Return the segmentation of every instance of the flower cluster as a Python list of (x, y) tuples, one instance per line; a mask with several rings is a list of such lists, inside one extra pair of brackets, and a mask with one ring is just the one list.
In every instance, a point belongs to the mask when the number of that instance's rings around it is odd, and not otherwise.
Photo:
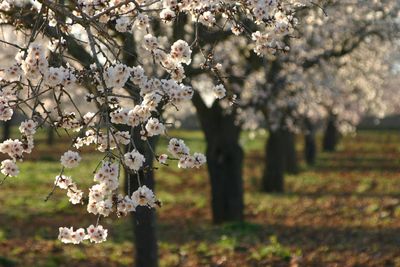
[(195, 153), (192, 155), (190, 155), (190, 151), (189, 149), (185, 144), (183, 140), (172, 138), (169, 143), (168, 147), (168, 151), (172, 154), (172, 156), (177, 158), (179, 159), (178, 166), (180, 168), (194, 168), (194, 167), (198, 168), (202, 165), (206, 163), (206, 159), (204, 155), (200, 153)]
[(2, 96), (0, 96), (0, 121), (7, 121), (11, 119), (13, 114), (13, 110), (10, 106), (7, 98)]
[(108, 216), (112, 211), (113, 204), (112, 200), (112, 196), (115, 190), (118, 189), (119, 183), (118, 179), (119, 173), (119, 167), (117, 163), (113, 163), (109, 161), (103, 161), (101, 166), (99, 170), (95, 173), (94, 177), (94, 181), (99, 183), (92, 186), (89, 190), (89, 201), (87, 207), (87, 211), (96, 215), (99, 214), (103, 216)]
[(144, 38), (144, 48), (150, 51), (159, 64), (168, 72), (169, 72), (172, 78), (180, 83), (186, 76), (184, 70), (182, 63), (187, 65), (191, 63), (191, 57), (192, 51), (190, 47), (186, 41), (182, 40), (178, 40), (172, 45), (170, 49), (170, 53), (166, 53), (159, 43), (156, 37), (148, 33)]
[(17, 139), (8, 139), (1, 143), (0, 144), (0, 153), (6, 154), (12, 159), (7, 159), (1, 162), (1, 171), (4, 175), (9, 176), (17, 176), (19, 173), (19, 169), (17, 165), (16, 166), (16, 161), (22, 159), (24, 153), (31, 153), (34, 146), (34, 139), (33, 137), (36, 132), (37, 123), (32, 120), (27, 120), (22, 122), (19, 128), (21, 135), (21, 140)]
[(11, 139), (7, 139), (9, 140), (6, 140), (0, 144), (0, 152), (6, 154), (14, 160), (21, 158), (24, 151), (23, 143), (17, 139), (13, 140)]
[(62, 175), (60, 175), (55, 178), (55, 185), (59, 187), (60, 189), (64, 189), (67, 190), (67, 195), (69, 198), (69, 200), (73, 205), (81, 203), (83, 195), (83, 191), (78, 189), (76, 184), (72, 181), (71, 177)]
[(18, 63), (21, 65), (23, 71), (27, 78), (33, 81), (37, 81), (45, 74), (49, 73), (48, 62), (46, 56), (45, 49), (38, 44), (31, 44), (28, 50), (28, 52), (25, 58), (22, 52), (18, 54), (16, 58)]
[(94, 225), (90, 225), (86, 230), (82, 228), (80, 228), (75, 231), (74, 232), (73, 227), (68, 228), (66, 227), (60, 227), (59, 230), (59, 234), (58, 239), (62, 242), (67, 244), (70, 243), (75, 244), (79, 244), (83, 241), (86, 240), (90, 240), (90, 242), (99, 243), (103, 243), (106, 239), (108, 234), (108, 230), (104, 229), (103, 226), (99, 225), (95, 226)]
[[(152, 208), (160, 206), (160, 201), (157, 200), (154, 194), (150, 189), (145, 186), (140, 187), (133, 193), (131, 197), (119, 195), (118, 197), (116, 210), (118, 216), (124, 216), (131, 212), (135, 211), (137, 206), (142, 206)], [(61, 242), (65, 243), (69, 243), (78, 244), (85, 240), (89, 239), (92, 242), (96, 243), (100, 243), (106, 240), (107, 236), (107, 229), (104, 229), (102, 225), (94, 226), (92, 225), (87, 228), (87, 235), (82, 227), (74, 232), (73, 228), (61, 227), (59, 229), (59, 234), (58, 238)], [(104, 201), (99, 205), (99, 209), (102, 210), (104, 216), (108, 216), (113, 208), (113, 204), (110, 200)], [(91, 195), (92, 199), (101, 197), (100, 191), (95, 192), (91, 190)], [(89, 211), (89, 207), (95, 205), (92, 201), (92, 204), (87, 206)]]
[(82, 147), (82, 146), (86, 146), (95, 145), (97, 150), (101, 152), (105, 152), (107, 150), (112, 150), (116, 149), (118, 145), (126, 145), (130, 143), (131, 137), (128, 131), (118, 131), (110, 130), (107, 134), (100, 130), (97, 132), (92, 129), (85, 131), (85, 136), (80, 137), (76, 138), (74, 143), (74, 147), (78, 149)]

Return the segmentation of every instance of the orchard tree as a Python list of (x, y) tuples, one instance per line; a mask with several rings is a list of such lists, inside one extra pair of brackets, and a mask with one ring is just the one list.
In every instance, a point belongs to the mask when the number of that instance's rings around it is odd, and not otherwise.
[[(213, 210), (222, 215), (217, 210), (234, 211), (232, 218), (242, 218), (240, 208), (243, 204), (242, 190), (242, 177), (240, 164), (243, 156), (238, 139), (242, 128), (257, 129), (257, 120), (260, 116), (259, 111), (264, 114), (271, 137), (267, 145), (266, 154), (271, 156), (266, 159), (266, 169), (263, 178), (266, 191), (282, 191), (284, 171), (297, 172), (297, 164), (294, 143), (294, 133), (306, 128), (308, 148), (311, 162), (315, 159), (315, 124), (318, 120), (326, 119), (325, 112), (318, 99), (322, 94), (317, 91), (306, 88), (296, 89), (292, 83), (306, 79), (306, 73), (318, 70), (319, 65), (328, 60), (339, 58), (353, 51), (370, 38), (377, 36), (376, 32), (380, 32), (379, 37), (382, 41), (391, 39), (397, 25), (394, 19), (397, 15), (398, 5), (394, 0), (383, 3), (372, 3), (367, 7), (359, 9), (353, 18), (352, 11), (359, 2), (349, 2), (342, 6), (336, 1), (330, 1), (323, 5), (314, 5), (312, 9), (306, 9), (300, 16), (303, 23), (297, 27), (300, 38), (285, 38), (288, 45), (296, 47), (285, 55), (274, 56), (270, 55), (262, 60), (256, 58), (241, 45), (240, 39), (225, 40), (218, 45), (209, 45), (208, 49), (213, 51), (212, 56), (220, 61), (224, 60), (229, 63), (219, 70), (226, 79), (225, 86), (235, 97), (235, 105), (230, 105), (220, 101), (207, 106), (204, 100), (196, 94), (193, 100), (206, 137), (210, 136), (216, 141), (208, 143), (208, 151), (215, 153), (214, 157), (208, 157), (208, 162), (213, 194)], [(203, 74), (199, 79), (202, 85), (194, 87), (213, 87)], [(344, 31), (349, 24), (351, 30), (349, 34)], [(261, 87), (261, 93), (254, 88)], [(221, 31), (220, 40), (225, 35)], [(216, 87), (217, 97), (220, 87)], [(343, 9), (346, 17), (342, 19)], [(246, 86), (247, 81), (254, 84)], [(334, 40), (336, 46), (331, 46)], [(284, 88), (290, 88), (286, 93)], [(224, 221), (220, 218), (216, 221)], [(222, 129), (232, 129), (228, 131)], [(219, 177), (229, 177), (224, 179)]]
[[(237, 138), (232, 138), (231, 147), (236, 147), (240, 130), (247, 127), (254, 129), (258, 127), (256, 122), (260, 115), (264, 116), (269, 132), (269, 140), (266, 144), (266, 166), (263, 178), (263, 190), (279, 192), (284, 190), (284, 184), (283, 179), (285, 170), (294, 173), (298, 170), (295, 149), (294, 134), (306, 129), (310, 153), (310, 163), (315, 159), (315, 122), (328, 117), (324, 109), (321, 105), (321, 99), (324, 95), (319, 89), (308, 88), (307, 80), (314, 72), (318, 72), (324, 62), (331, 61), (344, 57), (372, 39), (379, 39), (380, 43), (392, 41), (396, 36), (398, 27), (398, 17), (399, 4), (395, 1), (373, 2), (360, 6), (360, 1), (349, 1), (345, 3), (338, 1), (325, 1), (322, 5), (314, 4), (312, 8), (302, 10), (297, 13), (302, 23), (298, 25), (296, 33), (302, 38), (293, 38), (289, 35), (282, 41), (291, 48), (284, 55), (275, 56), (270, 54), (261, 60), (254, 58), (253, 54), (246, 52), (237, 38), (230, 46), (230, 39), (221, 43), (221, 47), (228, 48), (224, 51), (215, 46), (213, 56), (224, 59), (231, 64), (225, 64), (229, 69), (229, 81), (233, 83), (228, 91), (233, 92), (235, 99), (235, 104), (227, 111), (223, 107), (218, 114), (219, 105), (226, 106), (221, 102), (215, 103), (214, 110), (214, 118), (222, 118), (232, 116), (237, 118), (217, 120), (214, 132), (218, 132), (222, 120), (235, 130), (228, 131)], [(233, 153), (226, 151), (228, 146), (222, 144), (216, 151), (224, 155), (219, 157), (221, 164), (224, 159), (234, 159)], [(230, 187), (235, 179), (224, 182), (223, 188)], [(218, 140), (226, 141), (227, 132), (219, 131), (223, 137)], [(195, 104), (198, 110), (207, 110), (204, 105)], [(235, 175), (230, 177), (241, 177), (241, 167)], [(214, 125), (205, 119), (203, 125)], [(242, 66), (240, 62), (252, 62), (246, 66)], [(219, 170), (223, 170), (222, 165), (215, 165), (219, 166)], [(204, 83), (206, 78), (199, 78)], [(306, 85), (301, 88), (298, 83)], [(225, 73), (225, 69), (221, 69), (221, 73)], [(228, 203), (235, 203), (227, 200)]]
[[(371, 48), (370, 52), (377, 50), (385, 43), (390, 43), (393, 45), (395, 39), (398, 38), (399, 26), (398, 12), (399, 12), (399, 1), (373, 1), (366, 3), (362, 1), (327, 1), (324, 11), (310, 10), (303, 19), (307, 25), (301, 33), (303, 37), (297, 44), (292, 43), (293, 51), (298, 50), (298, 54), (297, 58), (304, 58), (304, 55), (314, 55), (302, 63), (303, 67), (308, 68), (316, 63), (327, 61), (344, 60), (347, 55), (358, 49), (361, 45), (366, 44)], [(332, 110), (328, 110), (328, 116), (326, 119), (326, 128), (323, 140), (323, 146), (324, 150), (333, 150), (340, 132), (337, 127), (338, 126), (337, 117)], [(313, 29), (317, 25), (317, 30)], [(298, 49), (294, 48), (298, 45)]]
[[(390, 72), (390, 66), (387, 61), (388, 52), (390, 51), (392, 45), (376, 44), (374, 51), (370, 47), (374, 45), (373, 42), (369, 42), (352, 53), (340, 58), (339, 62), (330, 66), (321, 66), (323, 70), (323, 77), (318, 77), (324, 79), (320, 82), (322, 96), (320, 104), (325, 108), (325, 112), (327, 124), (323, 140), (323, 148), (326, 152), (335, 150), (339, 136), (355, 132), (357, 126), (363, 117), (369, 115), (378, 119), (382, 118), (386, 115), (387, 107), (391, 103), (383, 98), (386, 90), (385, 81), (389, 78)], [(333, 69), (332, 66), (341, 65)], [(367, 53), (369, 57), (365, 57)]]
[[(244, 219), (243, 182), (242, 172), (244, 156), (243, 150), (239, 141), (241, 132), (243, 125), (237, 120), (238, 110), (240, 107), (237, 103), (247, 79), (241, 79), (236, 77), (244, 77), (252, 71), (251, 66), (247, 60), (242, 60), (240, 48), (244, 48), (246, 44), (242, 42), (246, 39), (242, 38), (230, 38), (220, 42), (214, 48), (211, 44), (204, 48), (209, 50), (213, 49), (213, 60), (221, 63), (217, 66), (218, 78), (206, 74), (202, 74), (192, 78), (192, 84), (194, 88), (198, 88), (199, 93), (195, 93), (192, 101), (197, 113), (201, 127), (205, 135), (206, 143), (206, 151), (208, 170), (211, 186), (213, 222), (218, 223), (233, 221), (241, 221)], [(220, 79), (225, 82), (215, 85), (215, 79)]]
[[(154, 209), (161, 204), (154, 194), (153, 161), (163, 166), (177, 162), (179, 168), (198, 168), (206, 162), (205, 156), (196, 152), (192, 153), (183, 141), (166, 135), (167, 128), (160, 115), (167, 106), (174, 106), (198, 96), (196, 91), (189, 85), (190, 77), (196, 69), (211, 72), (215, 78), (215, 91), (220, 99), (227, 96), (227, 102), (232, 102), (234, 95), (226, 92), (228, 80), (219, 74), (221, 63), (215, 60), (211, 49), (207, 51), (202, 48), (201, 43), (211, 32), (246, 36), (247, 50), (253, 50), (260, 55), (288, 50), (282, 39), (291, 33), (296, 22), (293, 8), (300, 7), (298, 1), (188, 1), (106, 0), (52, 1), (45, 0), (19, 1), (5, 0), (0, 3), (0, 20), (3, 27), (11, 27), (22, 36), (22, 40), (0, 40), (4, 44), (15, 49), (15, 60), (1, 67), (0, 121), (9, 121), (17, 109), (28, 117), (19, 127), (21, 138), (4, 140), (0, 145), (0, 151), (10, 158), (1, 162), (1, 171), (6, 178), (18, 175), (19, 171), (17, 162), (23, 160), (24, 155), (33, 151), (36, 130), (46, 125), (71, 132), (71, 147), (60, 158), (60, 173), (54, 179), (54, 185), (46, 199), (50, 199), (55, 190), (64, 190), (72, 205), (87, 205), (87, 212), (97, 216), (91, 226), (64, 226), (59, 228), (59, 239), (64, 243), (78, 244), (87, 240), (94, 243), (101, 243), (107, 239), (108, 231), (101, 224), (102, 218), (115, 214), (118, 218), (135, 211), (136, 241), (137, 255), (136, 262), (138, 266), (157, 266), (157, 248), (154, 230)], [(78, 167), (82, 157), (79, 152), (84, 145), (103, 153), (94, 172), (94, 185), (87, 189), (80, 187), (68, 173), (69, 169)], [(85, 98), (94, 108), (84, 113), (74, 101), (74, 93), (82, 87), (89, 91)], [(169, 146), (159, 155), (154, 152), (155, 139), (161, 135), (169, 139)], [(186, 36), (179, 32), (179, 19), (183, 16), (187, 17), (191, 29)], [(193, 50), (203, 55), (198, 67), (190, 68)], [(129, 174), (125, 184), (119, 182), (122, 172)], [(72, 110), (64, 109), (67, 101)], [(120, 189), (125, 186), (126, 190), (122, 195)], [(52, 105), (46, 105), (45, 101), (52, 101)]]
[[(301, 107), (313, 100), (302, 97), (297, 97), (293, 86), (299, 88), (294, 82), (307, 78), (306, 73), (310, 71), (310, 76), (319, 71), (319, 66), (325, 62), (342, 58), (358, 49), (361, 45), (373, 42), (377, 44), (392, 41), (398, 37), (399, 29), (398, 13), (400, 8), (399, 1), (384, 1), (363, 3), (363, 1), (328, 1), (323, 5), (314, 8), (306, 9), (297, 14), (302, 24), (296, 28), (301, 38), (288, 38), (287, 42), (291, 49), (286, 56), (276, 57), (270, 57), (265, 62), (263, 75), (264, 75), (265, 84), (258, 87), (264, 93), (250, 94), (255, 97), (250, 99), (243, 105), (254, 106), (265, 116), (270, 134), (271, 142), (266, 142), (266, 165), (262, 185), (265, 192), (280, 192), (284, 190), (284, 184), (283, 180), (285, 168), (293, 161), (294, 144), (290, 128), (296, 129), (296, 121), (303, 123), (303, 119), (298, 119), (300, 114), (295, 107)], [(284, 100), (291, 95), (300, 102)], [(314, 128), (313, 124), (309, 126), (309, 128)], [(286, 89), (289, 92), (281, 92)], [(306, 123), (312, 124), (312, 120)], [(310, 92), (309, 96), (315, 94)], [(302, 88), (303, 91), (309, 88)], [(291, 148), (287, 148), (289, 144)]]

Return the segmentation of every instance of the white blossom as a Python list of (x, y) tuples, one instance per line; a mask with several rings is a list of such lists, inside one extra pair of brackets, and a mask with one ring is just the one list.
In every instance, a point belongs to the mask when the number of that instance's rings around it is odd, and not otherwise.
[(163, 134), (165, 131), (165, 126), (161, 123), (160, 123), (158, 119), (154, 118), (150, 118), (147, 122), (145, 128), (148, 134), (148, 136), (151, 136)]
[(168, 150), (173, 156), (180, 158), (181, 157), (189, 154), (189, 149), (185, 144), (183, 140), (173, 138), (169, 141)]
[(1, 161), (1, 173), (7, 176), (14, 177), (12, 176), (17, 176), (19, 173), (19, 169), (15, 162), (12, 160), (8, 159)]
[(144, 162), (145, 162), (145, 157), (136, 150), (134, 148), (134, 150), (125, 154), (124, 155), (124, 162), (126, 166), (132, 170), (137, 171), (142, 167)]
[(34, 135), (36, 132), (37, 123), (35, 121), (31, 120), (27, 120), (22, 122), (19, 128), (19, 131), (23, 134), (28, 136), (29, 135)]
[(0, 121), (7, 121), (11, 119), (13, 114), (14, 113), (12, 108), (8, 105), (8, 101), (3, 97), (0, 97)]
[(22, 142), (17, 139), (13, 140), (12, 139), (8, 139), (1, 143), (0, 144), (0, 152), (6, 154), (8, 154), (12, 159), (16, 159), (21, 158), (24, 151), (23, 145)]
[(90, 242), (99, 243), (106, 241), (108, 233), (108, 230), (103, 228), (103, 226), (101, 225), (93, 226), (95, 225), (91, 225), (87, 228), (87, 232), (88, 238), (90, 241)]
[(177, 63), (181, 63), (190, 64), (191, 62), (191, 56), (192, 52), (188, 43), (182, 40), (177, 40), (171, 47), (171, 53), (170, 51), (171, 56)]
[(144, 185), (140, 187), (134, 192), (133, 191), (132, 197), (131, 197), (136, 206), (140, 206), (155, 207), (158, 205), (158, 202), (152, 190), (147, 187), (147, 186)]
[(220, 84), (216, 86), (213, 89), (214, 94), (217, 99), (221, 99), (225, 97), (226, 95), (226, 90), (224, 86), (225, 85)]
[(74, 168), (78, 166), (80, 161), (81, 161), (81, 158), (78, 152), (71, 151), (69, 150), (62, 155), (60, 159), (61, 164), (66, 168)]
[(68, 189), (69, 186), (73, 184), (72, 179), (71, 177), (62, 175), (60, 176), (56, 176), (55, 178), (55, 182), (56, 186), (57, 186), (61, 189)]
[(163, 164), (166, 164), (168, 157), (168, 155), (166, 154), (162, 154), (158, 157), (158, 161)]

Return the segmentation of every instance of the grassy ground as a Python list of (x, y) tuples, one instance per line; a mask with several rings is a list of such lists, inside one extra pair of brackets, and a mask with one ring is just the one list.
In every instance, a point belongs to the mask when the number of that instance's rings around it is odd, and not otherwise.
[[(393, 132), (364, 132), (342, 139), (338, 152), (330, 154), (320, 153), (315, 168), (307, 168), (303, 165), (300, 175), (286, 177), (287, 194), (264, 194), (259, 191), (259, 178), (262, 172), (263, 149), (265, 136), (260, 136), (253, 141), (244, 135), (242, 142), (246, 148), (245, 181), (246, 223), (212, 226), (209, 205), (209, 186), (205, 168), (195, 172), (163, 167), (157, 172), (157, 193), (165, 204), (158, 212), (160, 256), (160, 266), (298, 266), (380, 266), (400, 266), (400, 134)], [(130, 219), (106, 219), (101, 223), (111, 230), (109, 241), (99, 245), (62, 245), (57, 239), (58, 227), (66, 225), (85, 226), (94, 223), (96, 218), (84, 213), (84, 208), (71, 207), (61, 191), (57, 191), (49, 202), (42, 201), (51, 188), (54, 178), (59, 172), (58, 157), (69, 144), (50, 147), (41, 142), (38, 146), (39, 151), (32, 156), (30, 161), (21, 164), (21, 175), (17, 178), (10, 178), (0, 188), (0, 266), (126, 266), (134, 263)], [(67, 172), (81, 185), (90, 185), (92, 181), (92, 172), (96, 165), (97, 154), (86, 154), (80, 168)], [(200, 132), (182, 132), (174, 133), (184, 137), (193, 150), (204, 150), (204, 145)], [(297, 150), (301, 151), (300, 137)]]

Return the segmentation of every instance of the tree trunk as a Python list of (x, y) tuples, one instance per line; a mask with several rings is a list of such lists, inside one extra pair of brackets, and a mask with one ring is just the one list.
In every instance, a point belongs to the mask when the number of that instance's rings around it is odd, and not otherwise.
[[(156, 214), (155, 210), (140, 206), (136, 208), (136, 212), (133, 214), (132, 219), (134, 229), (136, 254), (135, 257), (135, 266), (140, 267), (158, 267), (158, 250), (156, 230)], [(145, 156), (145, 162), (147, 163), (147, 167), (145, 171), (142, 170), (138, 172), (138, 175), (125, 173), (126, 177), (125, 182), (125, 190), (130, 196), (139, 186), (138, 178), (140, 181), (141, 185), (145, 185), (149, 188), (153, 190), (155, 189), (155, 183), (153, 169), (152, 171), (154, 157), (149, 147), (144, 144), (142, 140), (138, 139), (138, 135), (135, 134), (136, 145), (139, 152)], [(154, 148), (157, 140), (153, 138), (149, 140), (150, 145)], [(143, 146), (138, 146), (138, 144), (143, 144)]]
[(3, 122), (3, 132), (2, 141), (4, 141), (10, 138), (11, 136), (12, 120), (13, 119)]
[(243, 151), (238, 142), (226, 143), (220, 143), (208, 142), (206, 156), (207, 154), (208, 169), (211, 185), (213, 222), (216, 223), (220, 223), (232, 221), (243, 221), (243, 188), (242, 175)]
[(49, 145), (53, 145), (54, 141), (54, 137), (55, 131), (50, 125), (47, 129), (47, 144)]
[(285, 149), (284, 138), (282, 138), (282, 130), (278, 130), (276, 131), (270, 131), (269, 137), (266, 143), (265, 150), (265, 167), (263, 176), (262, 181), (262, 188), (264, 192), (284, 192), (284, 183), (285, 161)]
[(306, 162), (309, 166), (313, 166), (315, 164), (316, 156), (316, 149), (315, 130), (315, 126), (311, 121), (307, 120), (306, 121), (306, 130), (304, 138), (305, 136), (304, 154)]
[(331, 115), (328, 120), (323, 139), (323, 150), (327, 152), (331, 152), (335, 151), (339, 136), (339, 134), (336, 125), (336, 121), (335, 116)]
[(244, 203), (243, 196), (243, 189), (242, 170), (244, 153), (239, 143), (241, 129), (235, 123), (235, 113), (225, 114), (217, 101), (211, 108), (207, 108), (199, 95), (196, 92), (193, 99), (201, 125), (206, 137), (207, 145), (207, 151), (206, 151), (208, 170), (211, 187), (211, 203), (213, 219), (213, 223), (219, 223), (237, 221), (243, 221), (243, 215)]
[(297, 174), (299, 171), (295, 143), (295, 137), (294, 133), (291, 132), (286, 130), (282, 130), (282, 134), (283, 142), (285, 153), (285, 171), (290, 174)]

